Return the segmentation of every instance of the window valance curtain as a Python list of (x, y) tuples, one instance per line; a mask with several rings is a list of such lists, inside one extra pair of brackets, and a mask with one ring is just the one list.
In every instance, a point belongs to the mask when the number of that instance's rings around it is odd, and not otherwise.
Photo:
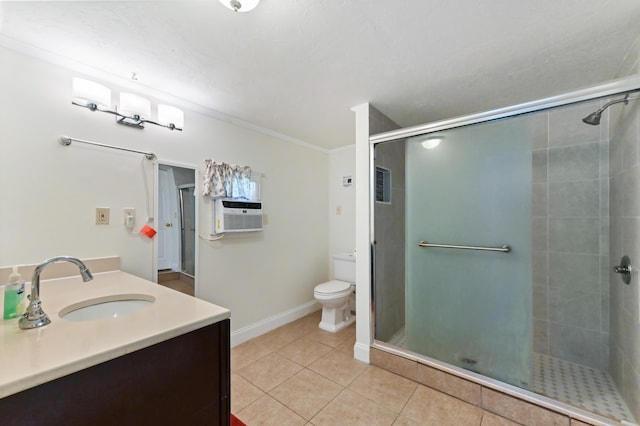
[(248, 166), (241, 166), (224, 163), (218, 163), (210, 159), (206, 159), (203, 165), (203, 196), (208, 196), (212, 198), (239, 198), (250, 199), (251, 193), (251, 168)]

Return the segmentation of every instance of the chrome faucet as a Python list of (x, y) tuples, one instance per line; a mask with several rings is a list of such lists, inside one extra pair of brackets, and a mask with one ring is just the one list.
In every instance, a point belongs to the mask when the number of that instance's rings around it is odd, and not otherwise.
[(19, 327), (22, 329), (31, 329), (41, 327), (50, 323), (51, 321), (42, 309), (39, 295), (40, 279), (40, 275), (43, 269), (49, 264), (62, 261), (67, 261), (73, 263), (79, 267), (82, 280), (85, 282), (92, 280), (93, 278), (92, 274), (83, 262), (77, 258), (65, 256), (60, 256), (46, 260), (35, 268), (31, 284), (31, 290), (30, 303), (27, 310), (19, 320)]

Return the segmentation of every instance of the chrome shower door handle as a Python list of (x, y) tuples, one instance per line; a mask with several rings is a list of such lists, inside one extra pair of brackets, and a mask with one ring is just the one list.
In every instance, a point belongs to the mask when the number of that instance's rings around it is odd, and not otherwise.
[(621, 278), (625, 284), (629, 284), (631, 279), (631, 273), (632, 269), (629, 257), (625, 255), (622, 258), (619, 265), (614, 266), (614, 272), (621, 274)]

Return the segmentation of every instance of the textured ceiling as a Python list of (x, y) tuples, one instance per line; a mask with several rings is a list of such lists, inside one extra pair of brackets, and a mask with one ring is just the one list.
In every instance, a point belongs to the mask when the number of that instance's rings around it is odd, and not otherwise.
[(263, 0), (252, 13), (233, 13), (215, 0), (185, 0), (181, 1), (0, 1), (0, 34), (6, 39), (34, 46), (127, 80), (134, 71), (139, 77), (138, 83), (288, 136), (329, 149), (354, 143), (354, 117), (350, 107), (368, 101), (403, 127), (529, 101), (591, 85), (614, 78), (626, 53), (640, 34), (640, 0), (484, 0)]

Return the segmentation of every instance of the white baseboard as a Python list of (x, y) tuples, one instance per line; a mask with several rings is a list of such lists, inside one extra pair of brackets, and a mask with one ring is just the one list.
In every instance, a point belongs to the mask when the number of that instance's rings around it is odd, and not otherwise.
[(321, 309), (320, 304), (314, 300), (298, 307), (281, 313), (265, 319), (232, 332), (230, 337), (231, 343), (231, 348), (259, 336), (314, 312)]
[(370, 346), (366, 344), (356, 342), (354, 346), (354, 358), (358, 360), (366, 363), (370, 363)]

